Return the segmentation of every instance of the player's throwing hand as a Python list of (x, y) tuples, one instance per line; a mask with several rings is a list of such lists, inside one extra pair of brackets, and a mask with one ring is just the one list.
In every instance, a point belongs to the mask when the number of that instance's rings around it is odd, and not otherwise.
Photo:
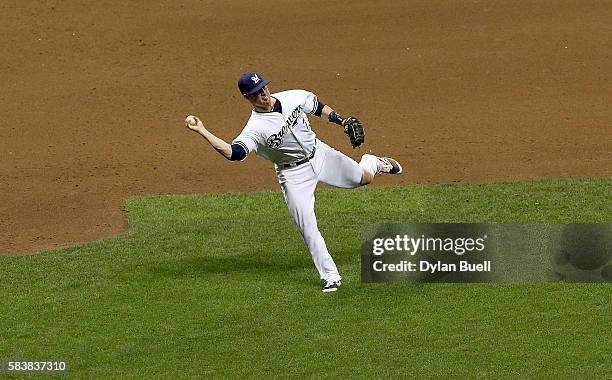
[(186, 125), (189, 129), (194, 131), (198, 131), (204, 128), (203, 124), (199, 118), (195, 116), (191, 115), (189, 115), (185, 120)]

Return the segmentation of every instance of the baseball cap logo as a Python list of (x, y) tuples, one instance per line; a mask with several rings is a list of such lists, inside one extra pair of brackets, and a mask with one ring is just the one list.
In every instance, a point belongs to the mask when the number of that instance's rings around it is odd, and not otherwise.
[(260, 79), (257, 74), (254, 74), (251, 78), (251, 80), (255, 83), (253, 84), (257, 84), (260, 80)]

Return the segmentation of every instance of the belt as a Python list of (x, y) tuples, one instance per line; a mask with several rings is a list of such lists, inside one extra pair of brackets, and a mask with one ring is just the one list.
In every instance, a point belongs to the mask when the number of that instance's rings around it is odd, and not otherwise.
[(305, 163), (312, 159), (314, 156), (316, 151), (316, 147), (313, 147), (312, 153), (311, 153), (309, 157), (303, 159), (295, 162), (282, 164), (281, 167), (284, 168), (291, 168), (296, 167)]

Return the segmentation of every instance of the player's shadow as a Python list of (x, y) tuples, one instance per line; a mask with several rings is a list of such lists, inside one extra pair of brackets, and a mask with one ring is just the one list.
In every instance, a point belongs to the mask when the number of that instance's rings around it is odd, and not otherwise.
[(193, 277), (219, 274), (238, 273), (270, 273), (282, 271), (288, 271), (303, 268), (310, 264), (310, 257), (305, 258), (294, 255), (287, 255), (282, 257), (254, 255), (249, 255), (243, 254), (224, 257), (210, 257), (206, 256), (194, 257), (186, 257), (154, 264), (148, 266), (148, 271), (159, 276), (172, 277)]

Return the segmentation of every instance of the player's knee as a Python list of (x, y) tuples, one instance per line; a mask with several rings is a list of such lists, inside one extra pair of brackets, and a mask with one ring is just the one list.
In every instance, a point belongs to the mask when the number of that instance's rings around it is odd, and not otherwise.
[(310, 225), (302, 231), (302, 235), (305, 242), (309, 249), (313, 249), (317, 247), (319, 243), (323, 238), (318, 228), (314, 227)]
[(317, 223), (315, 217), (311, 218), (308, 218), (302, 219), (296, 223), (296, 224), (298, 228), (302, 233), (306, 237), (315, 235), (319, 232)]
[(312, 238), (316, 239), (320, 234), (320, 232), (316, 223), (309, 223), (303, 226), (303, 231), (307, 238)]

